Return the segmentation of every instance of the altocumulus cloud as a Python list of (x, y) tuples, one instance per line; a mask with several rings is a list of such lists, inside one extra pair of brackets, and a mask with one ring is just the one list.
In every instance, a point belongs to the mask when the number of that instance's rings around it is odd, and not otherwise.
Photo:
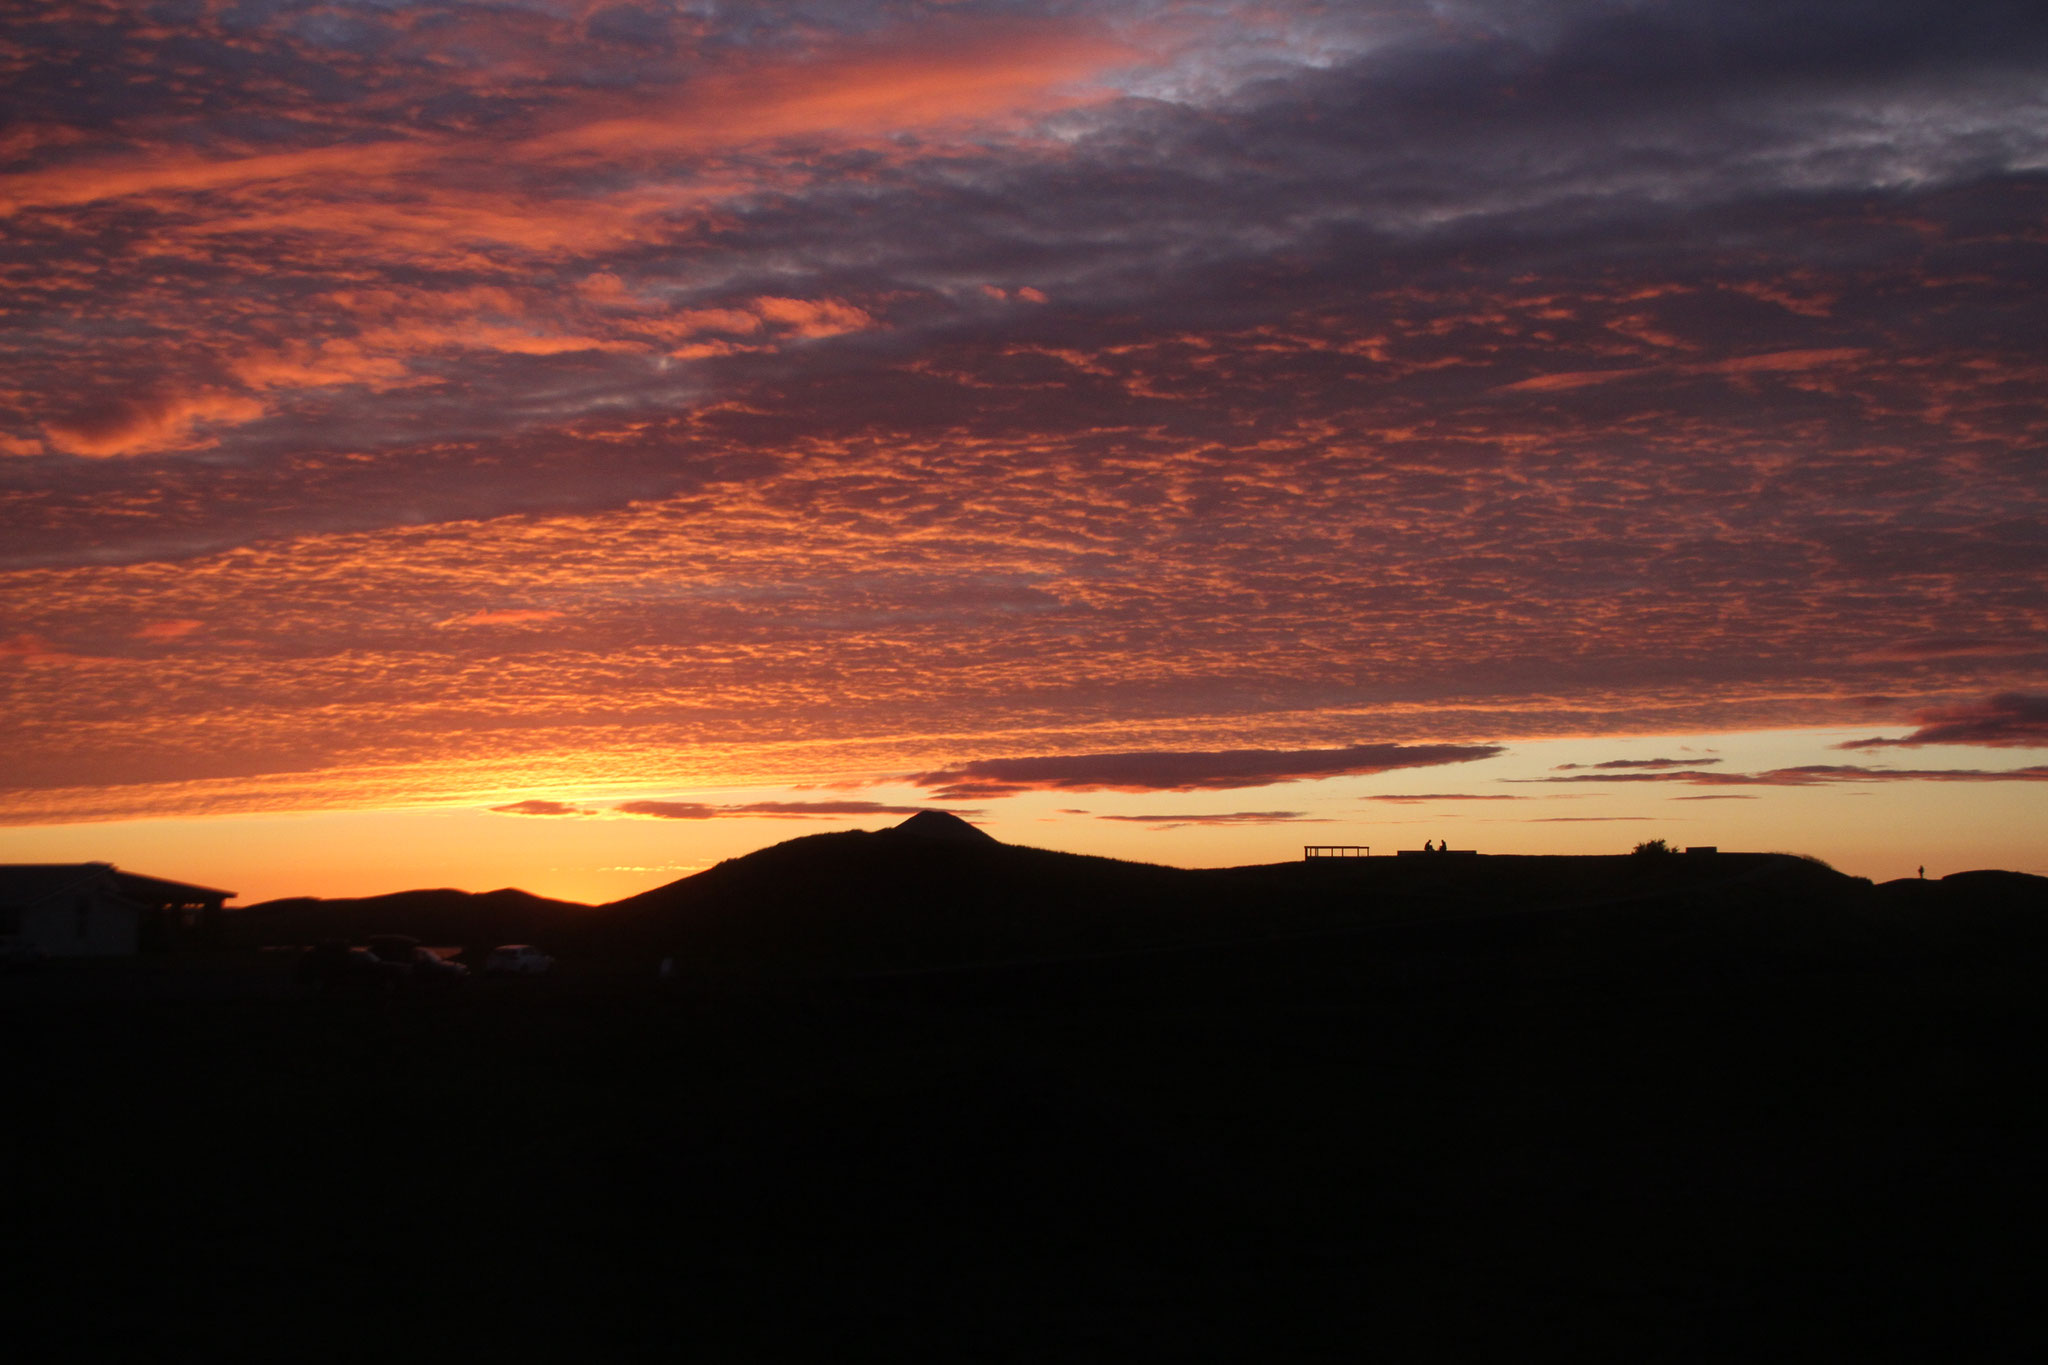
[[(2048, 10), (2016, 0), (1836, 0), (1177, 6), (820, 0), (800, 6), (464, 4), (454, 28), (399, 5), (126, 5), (30, 0), (0, 8), (11, 125), (0, 170), (9, 323), (0, 336), (0, 815), (248, 809), (349, 798), (479, 788), (475, 768), (434, 771), (451, 751), (491, 754), (489, 789), (668, 790), (715, 734), (721, 790), (928, 769), (944, 793), (1257, 787), (1326, 770), (1206, 771), (1152, 751), (1525, 734), (1598, 736), (1826, 725), (2040, 686), (2048, 304), (2038, 226), (2048, 215)], [(1924, 718), (1891, 744), (2040, 742), (2026, 704)], [(151, 620), (200, 620), (190, 647), (146, 635), (152, 662), (95, 658)], [(1050, 750), (1137, 750), (1134, 761), (991, 759)], [(215, 786), (225, 748), (273, 780)]]

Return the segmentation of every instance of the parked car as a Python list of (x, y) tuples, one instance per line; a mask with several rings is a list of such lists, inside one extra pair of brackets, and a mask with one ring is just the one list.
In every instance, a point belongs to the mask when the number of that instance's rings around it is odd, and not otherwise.
[(483, 971), (488, 975), (508, 974), (523, 975), (545, 974), (553, 967), (555, 960), (531, 944), (500, 945), (490, 953), (484, 964)]
[(400, 969), (407, 978), (420, 985), (447, 985), (468, 977), (469, 971), (465, 965), (442, 956), (420, 944), (419, 940), (408, 935), (381, 934), (371, 936), (367, 941), (369, 951), (381, 960)]
[(341, 941), (328, 941), (311, 948), (299, 962), (298, 973), (300, 981), (326, 995), (395, 995), (403, 983), (408, 969), (402, 964), (386, 960), (364, 947), (352, 947)]
[(465, 979), (470, 975), (468, 966), (449, 957), (444, 957), (427, 948), (420, 947), (413, 950), (412, 969), (415, 979), (442, 985), (452, 984)]

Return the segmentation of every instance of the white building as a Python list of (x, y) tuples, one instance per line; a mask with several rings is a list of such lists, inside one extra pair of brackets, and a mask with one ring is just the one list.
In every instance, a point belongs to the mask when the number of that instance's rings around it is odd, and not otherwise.
[(224, 904), (234, 893), (121, 871), (106, 863), (76, 864), (0, 864), (0, 945), (35, 949), (51, 957), (127, 955), (164, 948), (207, 934), (217, 923)]

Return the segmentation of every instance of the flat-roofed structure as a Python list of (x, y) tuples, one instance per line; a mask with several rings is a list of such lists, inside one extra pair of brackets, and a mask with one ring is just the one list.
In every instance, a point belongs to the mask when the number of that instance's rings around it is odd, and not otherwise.
[(209, 936), (217, 924), (225, 903), (237, 893), (119, 870), (109, 863), (73, 864), (0, 864), (0, 944), (32, 949), (52, 957), (119, 956), (164, 949)]

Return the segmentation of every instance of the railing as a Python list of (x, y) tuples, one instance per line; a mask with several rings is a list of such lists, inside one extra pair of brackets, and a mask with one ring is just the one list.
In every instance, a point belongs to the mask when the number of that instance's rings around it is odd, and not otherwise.
[(1353, 845), (1312, 845), (1304, 847), (1304, 859), (1370, 857), (1370, 847)]

